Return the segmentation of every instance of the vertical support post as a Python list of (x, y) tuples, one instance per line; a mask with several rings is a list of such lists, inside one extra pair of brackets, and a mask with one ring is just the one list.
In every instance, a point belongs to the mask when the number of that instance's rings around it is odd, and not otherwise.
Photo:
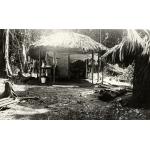
[(94, 75), (94, 52), (92, 50), (92, 66), (91, 70), (92, 76), (92, 83), (93, 85)]
[(88, 77), (88, 59), (85, 60), (86, 66), (86, 75), (85, 76), (87, 80)]
[[(99, 47), (98, 58), (98, 71), (97, 78), (97, 82), (99, 82), (100, 76), (99, 78), (100, 70), (100, 59), (101, 55), (100, 57), (100, 51), (101, 49)], [(99, 43), (101, 43), (101, 29), (99, 29)]]
[(56, 67), (56, 53), (54, 51), (53, 56), (53, 85), (55, 82), (55, 73), (56, 69), (55, 71)]
[[(102, 83), (101, 81), (102, 85), (104, 81), (104, 66), (105, 64), (102, 60), (101, 58), (101, 62), (102, 74)], [(106, 39), (105, 37), (104, 44), (106, 47)]]
[(68, 80), (70, 80), (70, 54), (68, 54)]
[[(46, 51), (45, 58), (45, 68), (47, 65), (47, 61), (48, 55)], [(46, 78), (48, 75), (48, 71), (49, 70), (45, 69)]]
[(41, 78), (41, 51), (39, 49), (39, 81)]

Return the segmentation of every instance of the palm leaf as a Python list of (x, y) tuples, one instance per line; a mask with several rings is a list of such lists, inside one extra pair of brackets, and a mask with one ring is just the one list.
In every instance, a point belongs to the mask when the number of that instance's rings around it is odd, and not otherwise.
[[(141, 55), (144, 51), (145, 49), (145, 54), (148, 53), (150, 53), (149, 48), (150, 47), (148, 40), (147, 41), (148, 43), (145, 45), (144, 46), (145, 42), (140, 36), (139, 33), (135, 30), (126, 30), (126, 34), (123, 38), (121, 42), (122, 43), (120, 43), (112, 48), (111, 49), (111, 50), (107, 52), (102, 56), (103, 60), (112, 63), (125, 63), (127, 65), (131, 64), (134, 60), (136, 55)], [(147, 36), (150, 32), (146, 31)], [(150, 37), (149, 35), (148, 37)]]

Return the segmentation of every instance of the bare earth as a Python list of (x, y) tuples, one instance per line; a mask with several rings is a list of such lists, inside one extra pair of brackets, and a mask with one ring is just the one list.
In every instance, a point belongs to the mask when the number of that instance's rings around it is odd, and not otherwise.
[[(109, 103), (101, 101), (97, 97), (94, 93), (94, 87), (83, 83), (76, 84), (62, 85), (48, 86), (44, 86), (24, 85), (13, 85), (14, 90), (15, 90), (19, 97), (32, 97), (36, 96), (40, 99), (32, 99), (24, 100), (16, 104), (9, 105), (9, 109), (1, 110), (0, 113), (0, 120), (11, 120), (15, 119), (28, 120), (42, 120), (63, 119), (67, 120), (72, 119), (80, 119), (80, 120), (84, 119), (88, 120), (95, 119), (147, 119), (147, 116), (145, 115), (145, 111), (137, 109), (129, 108), (123, 108), (120, 104), (116, 103), (115, 104), (110, 102)], [(0, 85), (0, 90), (2, 91), (4, 87), (2, 81)]]

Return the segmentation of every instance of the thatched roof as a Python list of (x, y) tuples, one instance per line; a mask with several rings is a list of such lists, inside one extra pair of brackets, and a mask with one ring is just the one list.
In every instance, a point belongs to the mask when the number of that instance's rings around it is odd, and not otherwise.
[(102, 56), (103, 60), (114, 64), (115, 63), (122, 63), (126, 65), (127, 66), (133, 62), (136, 56), (145, 54), (149, 51), (146, 47), (144, 39), (142, 39), (137, 31), (133, 30), (127, 30), (127, 34), (123, 39), (121, 43), (117, 45), (112, 48)]
[(36, 51), (50, 51), (58, 53), (76, 54), (78, 54), (91, 53), (92, 51), (97, 52), (100, 50), (106, 52), (108, 49), (106, 47), (99, 43), (95, 41), (89, 37), (85, 35), (80, 34), (72, 32), (57, 32), (47, 36), (42, 36), (40, 40), (35, 42), (30, 48), (29, 53), (36, 53)]

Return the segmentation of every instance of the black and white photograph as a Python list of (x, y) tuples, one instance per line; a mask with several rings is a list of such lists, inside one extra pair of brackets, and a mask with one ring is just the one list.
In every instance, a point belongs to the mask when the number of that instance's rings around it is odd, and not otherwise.
[(148, 0), (112, 0), (40, 0), (6, 0), (0, 2), (0, 107), (0, 148), (5, 150), (50, 150), (48, 149), (57, 150), (116, 150), (135, 150), (148, 149), (149, 145), (150, 125), (150, 21), (150, 5)]
[(141, 120), (150, 119), (150, 114), (149, 110), (150, 104), (149, 100), (150, 96), (150, 80), (149, 78), (150, 74), (149, 67), (150, 57), (149, 53), (150, 45), (150, 30), (138, 29), (65, 29), (0, 29), (0, 77), (1, 75), (0, 86), (1, 91), (0, 96), (0, 119), (33, 120)]

